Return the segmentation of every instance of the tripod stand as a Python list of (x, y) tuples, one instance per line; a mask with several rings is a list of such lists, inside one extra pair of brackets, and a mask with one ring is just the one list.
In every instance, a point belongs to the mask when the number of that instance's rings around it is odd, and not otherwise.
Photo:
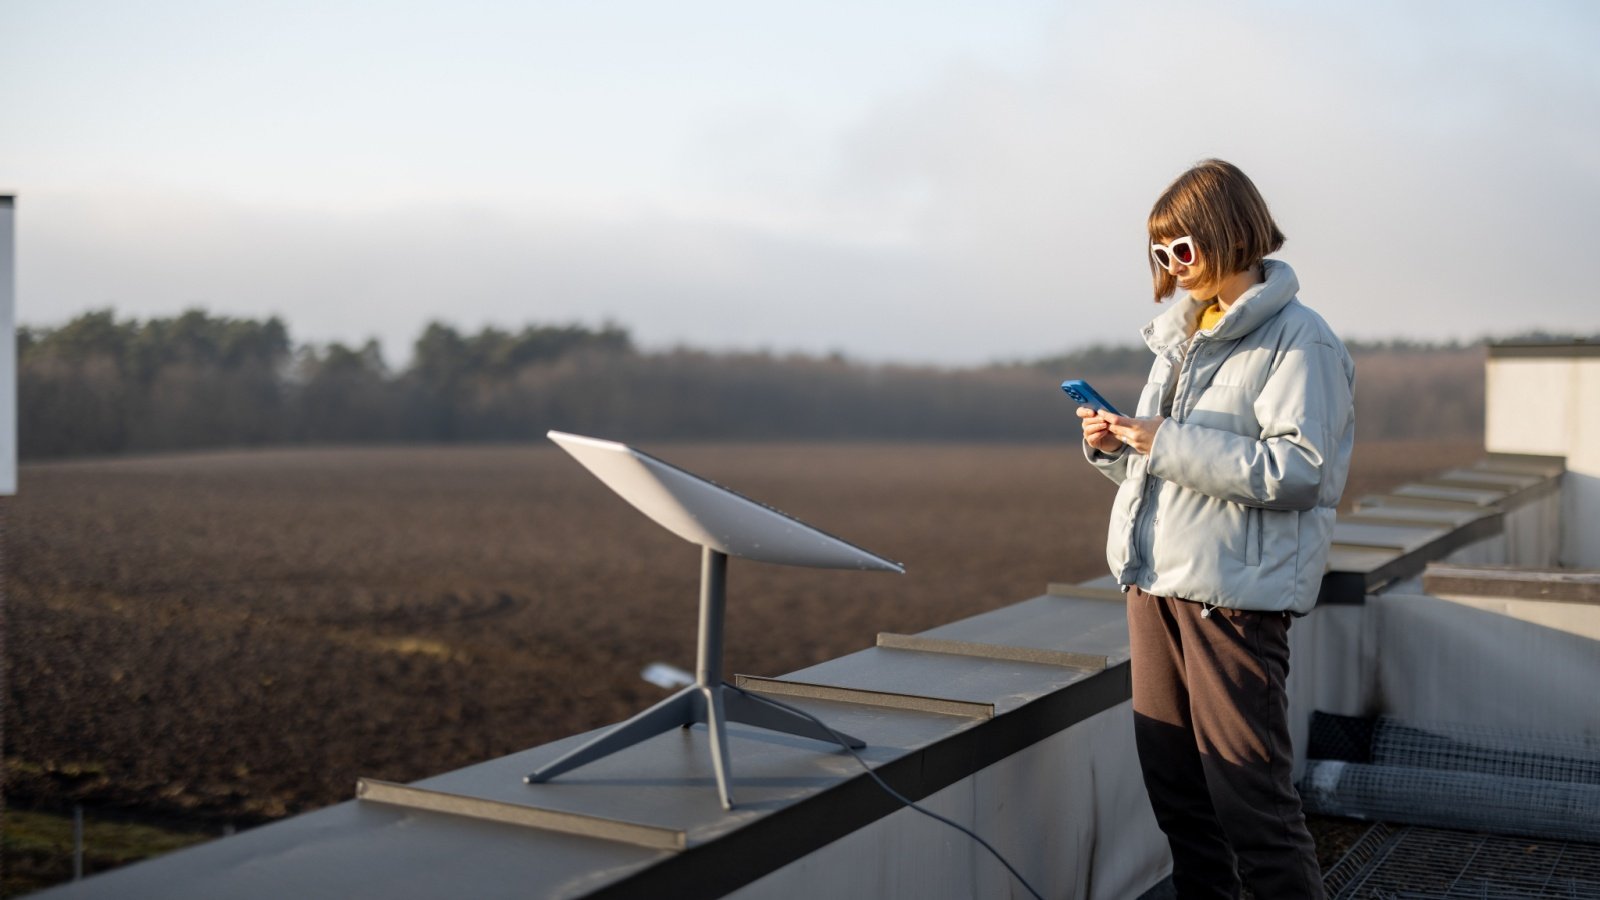
[[(722, 646), (728, 555), (709, 547), (703, 547), (696, 676), (697, 682), (536, 770), (524, 780), (530, 784), (543, 782), (572, 769), (611, 754), (673, 728), (705, 723), (710, 737), (712, 760), (722, 807), (732, 810), (733, 802), (728, 782), (730, 768), (726, 724), (731, 721), (833, 743), (833, 736), (813, 721), (722, 685)], [(856, 749), (866, 745), (861, 740), (842, 734)]]
[[(562, 773), (617, 752), (673, 728), (705, 723), (709, 733), (713, 765), (722, 806), (732, 810), (727, 723), (733, 721), (835, 744), (835, 738), (824, 728), (800, 715), (724, 686), (722, 674), (727, 562), (730, 556), (787, 565), (903, 572), (903, 567), (700, 477), (623, 444), (553, 431), (548, 436), (615, 492), (664, 528), (702, 548), (696, 683), (534, 771), (524, 779), (529, 785), (544, 782)], [(855, 747), (866, 746), (856, 738), (841, 735)]]

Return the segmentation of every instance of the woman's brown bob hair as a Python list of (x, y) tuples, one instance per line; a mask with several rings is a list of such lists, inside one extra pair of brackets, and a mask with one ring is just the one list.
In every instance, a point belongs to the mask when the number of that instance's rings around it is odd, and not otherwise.
[[(1223, 281), (1234, 273), (1245, 271), (1281, 247), (1286, 239), (1270, 215), (1267, 205), (1249, 178), (1236, 166), (1221, 160), (1208, 158), (1179, 176), (1155, 202), (1148, 219), (1149, 241), (1165, 243), (1188, 234), (1196, 242), (1198, 278), (1192, 294), (1204, 300), (1215, 296)], [(1178, 286), (1176, 278), (1150, 258), (1156, 303), (1173, 295)]]

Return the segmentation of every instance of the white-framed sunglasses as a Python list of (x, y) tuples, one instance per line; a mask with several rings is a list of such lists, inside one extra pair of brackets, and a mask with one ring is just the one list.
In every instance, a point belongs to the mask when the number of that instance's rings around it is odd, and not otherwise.
[(1150, 252), (1155, 261), (1171, 274), (1175, 263), (1190, 266), (1195, 264), (1197, 252), (1193, 238), (1187, 235), (1178, 238), (1167, 244), (1152, 242)]

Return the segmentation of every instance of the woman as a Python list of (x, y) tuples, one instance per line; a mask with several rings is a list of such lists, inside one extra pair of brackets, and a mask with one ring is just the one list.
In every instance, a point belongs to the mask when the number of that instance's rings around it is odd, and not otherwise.
[(1296, 300), (1297, 279), (1287, 264), (1265, 258), (1285, 241), (1251, 181), (1231, 163), (1208, 159), (1182, 175), (1159, 197), (1147, 221), (1156, 301), (1185, 291), (1142, 332), (1156, 358), (1133, 417), (1079, 407), (1086, 457), (1120, 486), (1109, 523), (1108, 560), (1128, 599), (1136, 744), (1151, 803), (1172, 850), (1177, 896), (1238, 898), (1241, 877), (1262, 900), (1324, 897), (1313, 846), (1290, 775), (1292, 762), (1285, 693), (1290, 617), (1306, 614), (1316, 602), (1353, 442), (1353, 365), (1345, 348), (1321, 317)]

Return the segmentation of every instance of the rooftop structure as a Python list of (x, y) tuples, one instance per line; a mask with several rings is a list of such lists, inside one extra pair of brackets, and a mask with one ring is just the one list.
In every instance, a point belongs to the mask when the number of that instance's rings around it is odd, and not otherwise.
[(16, 196), (0, 190), (0, 496), (15, 495), (17, 476), (17, 358), (15, 311), (15, 234)]

